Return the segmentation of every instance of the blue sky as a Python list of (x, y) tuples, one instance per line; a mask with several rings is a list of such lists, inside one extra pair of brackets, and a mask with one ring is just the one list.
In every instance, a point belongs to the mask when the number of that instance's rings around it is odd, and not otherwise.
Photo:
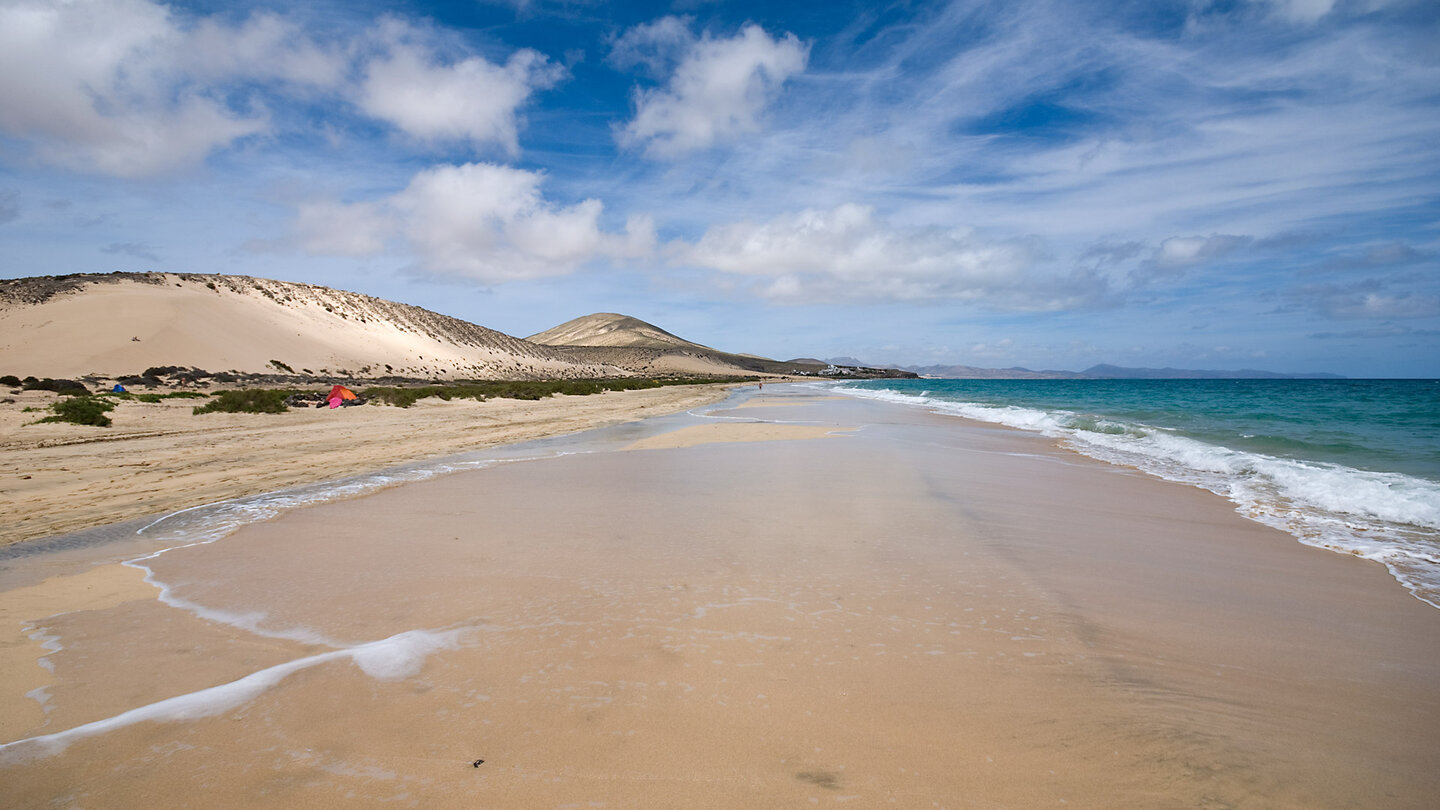
[(1440, 6), (1430, 0), (1022, 0), (939, 3), (508, 2), (0, 0), (0, 276), (127, 270), (236, 273), (335, 286), (415, 304), (523, 337), (595, 310), (629, 313), (709, 346), (776, 357), (853, 355), (869, 362), (1081, 369), (1095, 363), (1440, 378)]

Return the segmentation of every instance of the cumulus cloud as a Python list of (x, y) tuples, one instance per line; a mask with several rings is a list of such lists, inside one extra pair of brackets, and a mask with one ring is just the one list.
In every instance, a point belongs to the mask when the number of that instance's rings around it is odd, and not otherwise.
[(688, 17), (667, 16), (650, 23), (637, 25), (627, 30), (612, 42), (610, 51), (606, 58), (607, 63), (620, 70), (640, 70), (651, 77), (658, 78), (667, 75), (697, 40), (690, 28), (692, 20)]
[(518, 150), (516, 112), (535, 90), (553, 85), (562, 71), (537, 52), (525, 48), (514, 53), (504, 65), (494, 64), (476, 55), (445, 64), (415, 28), (395, 20), (385, 20), (380, 31), (383, 53), (368, 62), (358, 95), (358, 105), (367, 114), (387, 122), (421, 140), (469, 142), (478, 145), (496, 143), (512, 153)]
[(183, 48), (185, 36), (167, 9), (146, 0), (84, 0), (63, 4), (22, 0), (0, 8), (0, 132), (31, 142), (39, 159), (74, 169), (127, 177), (159, 173), (196, 162), (212, 150), (269, 129), (265, 113), (235, 111), (205, 88), (176, 81), (176, 53)]
[(992, 240), (972, 228), (896, 227), (879, 218), (869, 206), (847, 204), (828, 210), (809, 209), (780, 215), (767, 222), (740, 222), (711, 227), (696, 243), (674, 242), (667, 247), (671, 262), (749, 278), (742, 286), (752, 293), (777, 302), (900, 301), (956, 300), (973, 302), (999, 309), (1050, 310), (1096, 303), (1106, 292), (1104, 282), (1087, 273), (1041, 280), (1035, 273), (1043, 257), (1035, 244), (1025, 240)]
[(503, 65), (463, 53), (448, 56), (431, 31), (388, 18), (348, 37), (320, 37), (290, 19), (263, 11), (234, 22), (224, 17), (190, 17), (151, 0), (77, 0), (60, 4), (43, 0), (15, 0), (0, 6), (0, 132), (29, 148), (31, 158), (73, 170), (123, 177), (153, 176), (188, 168), (245, 139), (275, 133), (274, 109), (296, 101), (328, 103), (335, 112), (357, 112), (383, 121), (422, 141), (454, 141), (517, 150), (517, 110), (536, 90), (552, 85), (563, 71), (532, 50), (518, 50)]
[(272, 13), (258, 12), (234, 26), (213, 18), (201, 19), (185, 34), (183, 44), (175, 52), (178, 65), (198, 78), (219, 79), (238, 77), (277, 80), (303, 87), (320, 89), (340, 87), (345, 80), (349, 64), (349, 49), (341, 43), (319, 43), (297, 24)]
[(295, 244), (315, 254), (355, 256), (374, 255), (384, 251), (387, 238), (399, 237), (416, 257), (416, 267), (426, 272), (460, 275), (490, 284), (568, 274), (595, 257), (637, 258), (654, 252), (654, 224), (647, 216), (631, 216), (624, 233), (605, 232), (600, 226), (603, 204), (592, 198), (568, 206), (552, 203), (542, 195), (543, 174), (489, 163), (436, 166), (417, 173), (405, 189), (383, 200), (358, 203), (314, 202), (300, 207), (295, 227)]
[(735, 37), (715, 39), (707, 35), (691, 43), (664, 88), (635, 91), (635, 116), (618, 134), (625, 146), (641, 148), (651, 157), (670, 159), (760, 129), (760, 117), (786, 80), (804, 70), (808, 59), (808, 48), (791, 33), (777, 40), (753, 23), (742, 29)]

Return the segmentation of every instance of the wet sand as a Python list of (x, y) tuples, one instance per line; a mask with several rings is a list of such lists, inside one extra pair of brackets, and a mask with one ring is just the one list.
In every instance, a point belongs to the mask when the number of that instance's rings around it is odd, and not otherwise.
[[(112, 564), (0, 594), (0, 618), (29, 627), (7, 649), (0, 705), (8, 741), (92, 724), (150, 705), (150, 718), (89, 734), (0, 748), (0, 805), (72, 806), (835, 807), (1428, 807), (1440, 788), (1440, 613), (1406, 594), (1379, 566), (1314, 549), (1241, 517), (1215, 496), (1080, 458), (1033, 437), (880, 403), (822, 398), (802, 388), (767, 388), (762, 397), (630, 447), (494, 466), (293, 512), (207, 545), (171, 551), (144, 562), (176, 608), (155, 599), (135, 569)], [(44, 711), (28, 693), (44, 683)]]

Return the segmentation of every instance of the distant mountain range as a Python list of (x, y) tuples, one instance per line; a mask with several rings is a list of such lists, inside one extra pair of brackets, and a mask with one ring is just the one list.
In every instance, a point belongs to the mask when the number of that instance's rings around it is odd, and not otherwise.
[[(958, 365), (898, 366), (901, 370), (911, 371), (925, 377), (963, 379), (1345, 379), (1342, 375), (1322, 373), (1289, 374), (1252, 369), (1232, 370), (1213, 370), (1123, 367), (1109, 364), (1099, 364), (1079, 372), (1062, 370), (1033, 370), (1021, 367), (997, 369)], [(837, 365), (844, 361), (846, 365), (863, 365), (853, 358), (831, 358)]]

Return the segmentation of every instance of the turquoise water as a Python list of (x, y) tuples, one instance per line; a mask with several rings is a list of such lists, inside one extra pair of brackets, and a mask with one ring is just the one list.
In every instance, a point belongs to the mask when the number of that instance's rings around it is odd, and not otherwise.
[(1417, 597), (1440, 608), (1440, 380), (885, 380), (848, 383), (841, 388), (856, 395), (903, 403), (1052, 436), (1085, 455), (1210, 490), (1233, 501), (1242, 515), (1289, 532), (1305, 543), (1382, 562)]

